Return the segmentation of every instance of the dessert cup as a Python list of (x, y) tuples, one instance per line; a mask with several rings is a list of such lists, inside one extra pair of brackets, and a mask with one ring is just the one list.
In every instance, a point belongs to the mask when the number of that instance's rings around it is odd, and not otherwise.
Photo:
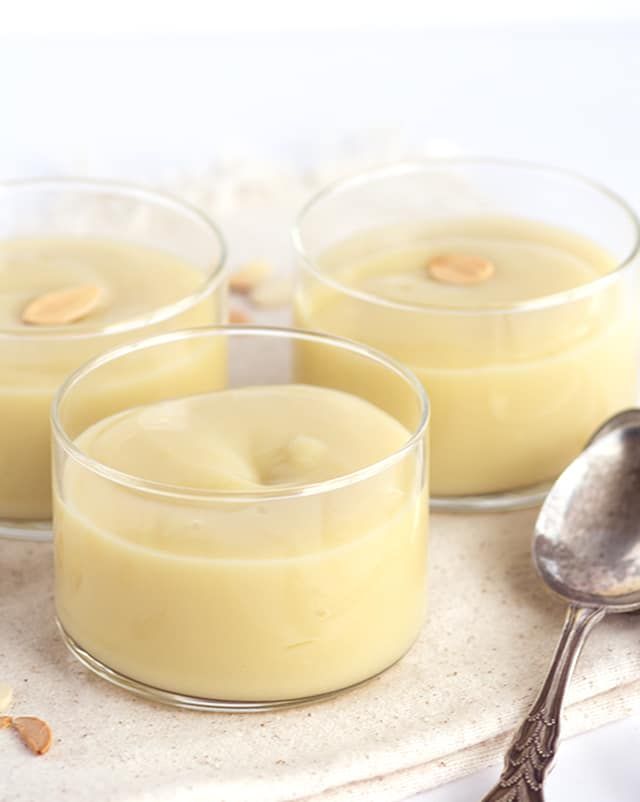
[[(49, 408), (55, 391), (70, 373), (95, 355), (142, 336), (185, 327), (222, 322), (224, 313), (224, 245), (217, 227), (202, 213), (166, 195), (140, 188), (103, 181), (43, 179), (0, 184), (0, 315), (0, 469), (3, 479), (0, 489), (0, 536), (47, 539), (51, 536), (51, 490)], [(30, 301), (71, 284), (103, 295), (97, 308), (80, 320), (61, 324), (23, 322)], [(166, 383), (181, 366), (168, 363), (138, 377), (131, 376), (129, 391), (135, 395), (137, 381)], [(108, 388), (96, 388), (96, 398), (87, 398), (87, 404), (101, 404)]]
[[(114, 683), (156, 701), (203, 710), (261, 710), (323, 698), (374, 676), (398, 660), (411, 646), (423, 622), (426, 595), (428, 402), (421, 384), (408, 370), (368, 347), (324, 335), (281, 329), (233, 326), (174, 332), (113, 350), (82, 367), (61, 387), (53, 406), (55, 591), (57, 618), (67, 646), (89, 668)], [(328, 457), (353, 457), (340, 437), (361, 447), (380, 442), (393, 429), (396, 447), (353, 471), (310, 482), (281, 481), (285, 451), (306, 468), (322, 448), (307, 432), (321, 421), (320, 435), (339, 452)], [(137, 395), (108, 393), (108, 406), (87, 406), (85, 398), (148, 371), (148, 365), (178, 362), (201, 367), (175, 376), (171, 383), (138, 385)], [(310, 358), (339, 368), (323, 376), (311, 376), (299, 367)], [(123, 420), (148, 427), (114, 441)], [(286, 405), (301, 393), (311, 400), (302, 408)], [(240, 405), (255, 396), (269, 409)], [(285, 445), (276, 439), (278, 429), (289, 431)], [(177, 465), (180, 474), (166, 474), (166, 464)], [(210, 406), (230, 397), (235, 400), (223, 408)], [(122, 466), (141, 465), (135, 472), (123, 473)], [(330, 416), (322, 407), (338, 401)], [(104, 449), (96, 459), (98, 437)]]
[[(368, 343), (410, 367), (422, 381), (432, 402), (431, 451), (431, 495), (433, 507), (451, 510), (492, 510), (538, 504), (553, 480), (579, 452), (601, 422), (618, 411), (636, 403), (638, 367), (638, 219), (625, 202), (606, 189), (567, 171), (531, 164), (479, 159), (457, 159), (398, 165), (339, 181), (314, 197), (302, 211), (292, 234), (300, 271), (295, 301), (295, 324)], [(458, 276), (441, 272), (457, 259)], [(321, 371), (323, 366), (307, 363), (308, 371)]]

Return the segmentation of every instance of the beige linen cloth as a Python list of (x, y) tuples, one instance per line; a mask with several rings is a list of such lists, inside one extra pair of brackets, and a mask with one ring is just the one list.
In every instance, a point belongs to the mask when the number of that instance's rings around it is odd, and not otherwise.
[[(29, 754), (11, 731), (0, 731), (0, 802), (313, 802), (393, 802), (498, 761), (513, 727), (522, 717), (540, 685), (562, 625), (564, 606), (545, 592), (530, 566), (530, 541), (536, 511), (496, 515), (432, 516), (428, 620), (414, 648), (402, 661), (368, 684), (323, 703), (276, 713), (232, 715), (179, 711), (145, 702), (91, 675), (68, 654), (57, 635), (53, 617), (51, 545), (0, 541), (0, 678), (16, 690), (10, 713), (41, 716), (50, 722), (56, 738), (49, 754), (37, 758)], [(231, 264), (250, 258), (266, 258), (283, 268), (290, 265), (287, 226), (315, 181), (270, 170), (226, 168), (197, 181), (182, 180), (182, 192), (217, 218), (231, 243)], [(606, 620), (595, 630), (576, 671), (569, 693), (563, 735), (567, 737), (640, 710), (640, 617), (618, 616)], [(268, 322), (285, 322), (281, 312), (260, 316)], [(376, 621), (371, 621), (370, 638), (376, 638)], [(343, 163), (334, 172), (352, 169)]]
[[(145, 702), (89, 674), (68, 654), (57, 635), (53, 618), (51, 545), (0, 542), (0, 677), (16, 689), (11, 713), (39, 715), (50, 722), (56, 737), (51, 751), (40, 759), (30, 755), (10, 730), (0, 731), (0, 801), (5, 802), (85, 802), (291, 802), (297, 800), (397, 802), (410, 794), (460, 776), (499, 760), (509, 733), (525, 711), (541, 681), (562, 623), (563, 605), (544, 591), (530, 566), (530, 537), (535, 511), (474, 517), (432, 516), (429, 618), (414, 648), (401, 662), (368, 684), (323, 703), (276, 713), (229, 715), (179, 711)], [(626, 715), (640, 707), (640, 618), (628, 615), (608, 618), (596, 629), (577, 668), (570, 690), (563, 734), (568, 736)], [(370, 638), (376, 638), (376, 625), (371, 621)]]

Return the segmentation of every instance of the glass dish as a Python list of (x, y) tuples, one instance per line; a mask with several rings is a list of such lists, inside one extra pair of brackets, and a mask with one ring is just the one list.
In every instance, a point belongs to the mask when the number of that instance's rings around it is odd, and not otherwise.
[[(147, 313), (109, 323), (56, 326), (11, 325), (0, 330), (0, 472), (3, 478), (0, 490), (0, 536), (30, 539), (51, 538), (51, 489), (49, 409), (53, 395), (64, 379), (88, 359), (113, 347), (146, 335), (185, 327), (223, 322), (224, 310), (224, 245), (217, 227), (201, 212), (169, 196), (141, 188), (104, 181), (67, 179), (41, 180), (0, 183), (0, 243), (25, 243), (31, 252), (47, 243), (64, 241), (75, 247), (96, 247), (151, 248), (194, 269), (193, 290), (179, 296), (175, 302), (158, 306)], [(50, 291), (53, 280), (51, 272), (67, 268), (52, 258), (42, 262), (42, 287), (32, 289), (34, 294)], [(6, 281), (12, 281), (11, 271), (19, 271), (25, 258), (19, 251), (2, 265)], [(95, 280), (90, 268), (79, 261), (73, 265), (79, 284)], [(150, 273), (145, 285), (153, 287), (153, 265), (141, 260), (139, 270)], [(134, 392), (138, 377), (131, 377)], [(158, 374), (156, 381), (169, 379)]]
[[(339, 181), (314, 197), (302, 211), (292, 234), (300, 272), (295, 301), (295, 325), (354, 339), (377, 348), (410, 367), (423, 382), (432, 403), (431, 452), (431, 495), (434, 508), (450, 510), (496, 510), (534, 505), (543, 498), (550, 484), (577, 454), (600, 423), (614, 413), (636, 403), (638, 371), (638, 219), (625, 202), (603, 187), (563, 170), (524, 163), (478, 159), (455, 159), (396, 165)], [(560, 236), (586, 238), (611, 259), (611, 270), (575, 287), (514, 302), (443, 304), (381, 296), (351, 279), (362, 266), (396, 249), (427, 247), (432, 232), (444, 224), (462, 226), (507, 216), (514, 226), (533, 225)]]
[[(196, 709), (249, 711), (286, 706), (328, 696), (382, 672), (410, 648), (422, 623), (425, 611), (428, 401), (421, 384), (409, 371), (368, 347), (332, 337), (293, 330), (234, 326), (174, 332), (113, 350), (78, 370), (61, 388), (53, 405), (55, 594), (58, 622), (68, 648), (90, 669), (114, 683), (153, 700)], [(91, 426), (119, 413), (131, 414), (133, 407), (170, 399), (211, 400), (205, 394), (224, 389), (300, 385), (344, 391), (376, 405), (400, 432), (401, 447), (373, 463), (332, 479), (291, 486), (262, 484), (249, 490), (213, 490), (203, 486), (168, 484), (119, 471), (93, 458), (77, 438)], [(110, 391), (162, 364), (182, 365), (169, 383), (147, 383), (136, 395)], [(207, 440), (202, 464), (224, 470), (236, 457), (214, 457), (218, 444)], [(326, 368), (313, 375), (303, 367), (311, 358)], [(109, 387), (102, 406), (85, 403)], [(366, 419), (346, 417), (346, 426), (367, 426)], [(249, 442), (261, 439), (245, 416)], [(205, 440), (197, 427), (198, 445)], [(365, 437), (377, 437), (375, 427)]]

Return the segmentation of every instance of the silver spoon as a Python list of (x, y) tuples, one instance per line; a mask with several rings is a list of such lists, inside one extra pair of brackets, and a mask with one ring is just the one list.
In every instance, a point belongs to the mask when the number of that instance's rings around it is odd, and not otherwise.
[(483, 798), (483, 802), (544, 802), (543, 783), (555, 757), (563, 697), (579, 654), (590, 631), (607, 613), (622, 613), (640, 609), (640, 410), (632, 409), (614, 416), (595, 433), (584, 451), (563, 473), (554, 485), (543, 505), (536, 523), (533, 545), (533, 560), (538, 573), (551, 590), (569, 602), (565, 623), (546, 679), (535, 702), (514, 737), (505, 757), (505, 766), (497, 785)]

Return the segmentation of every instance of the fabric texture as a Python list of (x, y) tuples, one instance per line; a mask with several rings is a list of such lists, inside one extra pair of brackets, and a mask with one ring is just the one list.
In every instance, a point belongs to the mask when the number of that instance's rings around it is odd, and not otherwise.
[[(536, 511), (469, 517), (436, 515), (432, 519), (428, 620), (414, 648), (402, 661), (370, 683), (323, 703), (277, 713), (218, 715), (174, 710), (142, 701), (90, 674), (68, 654), (58, 636), (53, 618), (51, 545), (0, 543), (0, 662), (2, 678), (16, 690), (10, 713), (42, 716), (52, 725), (55, 741), (49, 754), (36, 760), (9, 731), (0, 732), (0, 801), (31, 802), (35, 799), (102, 802), (254, 802), (292, 802), (298, 800), (396, 802), (415, 792), (446, 782), (499, 760), (511, 732), (532, 700), (543, 677), (562, 623), (563, 605), (545, 592), (530, 566), (530, 535)], [(565, 737), (622, 717), (640, 708), (640, 642), (637, 617), (612, 615), (595, 630), (578, 665), (569, 693), (563, 732)]]

